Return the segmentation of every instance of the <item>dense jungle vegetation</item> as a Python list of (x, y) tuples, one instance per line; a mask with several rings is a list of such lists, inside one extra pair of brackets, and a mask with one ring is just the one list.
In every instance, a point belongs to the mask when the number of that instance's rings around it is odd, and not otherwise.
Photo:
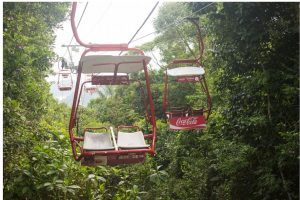
[[(299, 3), (215, 3), (200, 11), (207, 3), (194, 2), (188, 3), (165, 3), (160, 9), (154, 24), (155, 28), (159, 33), (153, 41), (140, 47), (147, 52), (159, 50), (161, 54), (161, 70), (152, 70), (150, 74), (158, 126), (157, 149), (155, 157), (148, 156), (146, 163), (128, 166), (108, 167), (84, 167), (73, 160), (67, 129), (69, 120), (70, 108), (57, 102), (49, 92), (49, 85), (45, 79), (49, 72), (55, 56), (51, 48), (55, 38), (54, 32), (61, 22), (67, 19), (70, 3), (34, 3), (4, 2), (3, 7), (3, 95), (4, 133), (3, 137), (4, 169), (3, 191), (4, 199), (142, 199), (210, 200), (215, 199), (290, 200), (299, 198), (299, 161), (298, 157), (299, 119)], [(199, 16), (206, 47), (203, 60), (213, 101), (213, 108), (207, 129), (200, 131), (186, 131), (170, 132), (162, 113), (163, 67), (174, 58), (189, 58), (197, 53), (193, 28), (187, 23), (165, 29), (164, 27), (185, 16)], [(145, 124), (143, 110), (135, 96), (137, 92), (134, 86), (123, 89), (115, 89), (93, 101), (81, 113), (81, 125), (137, 124), (143, 127)], [(199, 98), (198, 88), (190, 87), (184, 90), (192, 93), (184, 97), (182, 88), (175, 86), (173, 94), (177, 103), (194, 102)], [(182, 39), (191, 44), (192, 51), (186, 47)]]

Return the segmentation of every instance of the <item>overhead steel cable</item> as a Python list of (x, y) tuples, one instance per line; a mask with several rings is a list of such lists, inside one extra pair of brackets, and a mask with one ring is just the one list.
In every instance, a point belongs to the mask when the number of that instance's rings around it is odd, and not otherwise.
[(159, 63), (158, 59), (156, 57), (153, 53), (154, 52), (150, 51), (151, 54), (154, 59), (155, 64), (156, 64), (161, 68), (162, 67)]
[[(213, 3), (210, 3), (206, 5), (198, 10), (194, 12), (190, 15), (182, 18), (181, 19), (174, 22), (164, 27), (162, 27), (163, 31), (161, 32), (163, 32), (167, 29), (175, 24), (179, 24), (183, 22), (183, 20), (184, 22), (186, 18), (191, 17), (193, 17), (191, 16), (201, 11), (215, 3), (216, 2), (211, 2)], [(151, 35), (160, 32), (158, 31), (154, 31), (152, 32), (134, 40), (131, 42), (135, 42)]]
[[(88, 2), (86, 2), (84, 9), (78, 22), (76, 27), (78, 30), (78, 28), (85, 13), (87, 6), (88, 6)], [(68, 45), (69, 47), (71, 44), (73, 40), (74, 36), (75, 35), (72, 35), (72, 37)], [(67, 52), (67, 50), (66, 50), (63, 57), (64, 57)]]
[(188, 49), (195, 59), (196, 59), (196, 56), (194, 52), (189, 45), (187, 40), (186, 39), (182, 33), (181, 35), (181, 31), (176, 30), (176, 31), (178, 34), (180, 38), (183, 43)]
[[(129, 45), (133, 40), (135, 37), (145, 24), (156, 8), (159, 3), (159, 1), (157, 2), (156, 3), (150, 12), (141, 25), (132, 37), (127, 44)], [(121, 55), (123, 51), (122, 51), (118, 54)]]
[(107, 6), (102, 14), (101, 16), (100, 14), (100, 16), (96, 22), (91, 28), (89, 32), (89, 35), (94, 32), (96, 27), (98, 27), (95, 25), (99, 24), (100, 24), (100, 23), (103, 19), (106, 14), (110, 8), (113, 2), (111, 1), (109, 1), (108, 6)]

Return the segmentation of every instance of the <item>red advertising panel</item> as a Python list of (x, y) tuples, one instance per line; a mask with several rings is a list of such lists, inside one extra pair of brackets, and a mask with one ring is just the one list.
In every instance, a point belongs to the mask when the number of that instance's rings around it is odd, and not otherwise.
[(89, 157), (85, 157), (85, 158), (81, 160), (81, 165), (84, 166), (92, 166), (107, 165), (112, 166), (124, 164), (129, 164), (144, 163), (146, 158), (145, 153), (130, 153), (132, 154), (120, 155), (115, 155), (103, 156), (97, 155)]
[(201, 129), (206, 128), (206, 123), (204, 114), (199, 116), (195, 116), (181, 117), (174, 117), (169, 119), (170, 129), (173, 130), (180, 130), (197, 129)]
[(201, 79), (197, 76), (179, 76), (181, 77), (177, 77), (176, 81), (179, 82), (184, 82), (182, 83), (189, 82), (197, 82)]
[(129, 79), (128, 75), (121, 75), (123, 76), (118, 75), (120, 76), (93, 76), (92, 79), (92, 84), (95, 85), (128, 85), (129, 83)]

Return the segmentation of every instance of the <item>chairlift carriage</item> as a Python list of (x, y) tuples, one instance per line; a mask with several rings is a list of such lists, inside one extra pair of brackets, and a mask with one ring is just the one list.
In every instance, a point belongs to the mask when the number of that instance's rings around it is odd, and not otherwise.
[(61, 91), (68, 91), (72, 89), (73, 87), (73, 81), (72, 77), (71, 70), (66, 68), (61, 68), (59, 65), (60, 63), (58, 62), (58, 66), (59, 70), (58, 75), (58, 82), (57, 80), (58, 89)]
[[(202, 38), (198, 21), (200, 19), (191, 18), (187, 18), (197, 27), (197, 38), (199, 45), (199, 57), (194, 59), (177, 59), (168, 64), (165, 72), (164, 87), (163, 106), (163, 110), (165, 114), (171, 130), (186, 130), (201, 129), (206, 128), (206, 122), (208, 119), (211, 111), (212, 103), (207, 84), (205, 78), (205, 71), (201, 61), (204, 49), (204, 44)], [(198, 108), (194, 108), (188, 105), (184, 107), (171, 107), (169, 104), (169, 100), (170, 84), (175, 82), (179, 84), (185, 84), (190, 83), (200, 85), (202, 91), (206, 96), (206, 107)]]
[[(156, 125), (153, 100), (150, 88), (150, 83), (147, 65), (151, 58), (144, 55), (143, 51), (135, 48), (129, 48), (127, 44), (87, 44), (82, 42), (78, 35), (74, 20), (76, 11), (77, 4), (75, 1), (72, 5), (71, 22), (73, 33), (76, 40), (79, 44), (86, 48), (81, 57), (78, 68), (77, 80), (74, 95), (69, 127), (70, 140), (73, 154), (76, 161), (81, 161), (82, 165), (92, 166), (103, 165), (111, 165), (141, 163), (145, 161), (146, 154), (154, 155), (155, 150), (156, 130)], [(76, 129), (78, 107), (80, 102), (80, 98), (84, 85), (88, 83), (92, 83), (92, 85), (127, 85), (132, 82), (129, 78), (129, 73), (143, 71), (144, 73), (147, 95), (143, 95), (148, 98), (145, 100), (147, 116), (148, 121), (151, 126), (151, 132), (144, 134), (139, 127), (128, 125), (120, 125), (114, 129), (113, 127), (85, 127), (81, 137)], [(100, 52), (103, 51), (128, 51), (136, 53), (140, 55), (130, 56), (94, 55), (86, 55), (91, 52)], [(91, 80), (80, 83), (81, 78), (85, 74), (92, 74)], [(151, 141), (151, 143), (147, 145), (146, 140)]]
[(90, 94), (92, 94), (96, 92), (97, 90), (97, 85), (93, 85), (91, 79), (92, 81), (92, 74), (86, 74), (85, 77), (85, 82), (86, 82), (84, 86), (84, 91)]

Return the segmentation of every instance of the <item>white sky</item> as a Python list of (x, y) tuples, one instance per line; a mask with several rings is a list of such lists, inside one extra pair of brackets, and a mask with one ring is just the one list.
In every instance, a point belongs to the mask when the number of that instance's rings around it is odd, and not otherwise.
[[(124, 1), (116, 0), (103, 0), (99, 1), (93, 1), (89, 2), (84, 15), (78, 29), (79, 36), (83, 42), (88, 43), (127, 43), (141, 25), (156, 3), (158, 1), (148, 0), (128, 0)], [(73, 35), (69, 19), (62, 24), (63, 28), (56, 31), (56, 38), (54, 51), (61, 57), (65, 57), (69, 61), (69, 56), (66, 51), (66, 47), (62, 47), (62, 45), (68, 45)], [(161, 2), (159, 4), (146, 23), (135, 38), (136, 39), (154, 31), (153, 24), (153, 20), (157, 15)], [(77, 5), (77, 9), (75, 23), (77, 24), (87, 2), (79, 2)], [(152, 35), (144, 38), (129, 45), (131, 47), (145, 43), (152, 40), (155, 36), (153, 33)], [(72, 51), (72, 55), (76, 66), (83, 50), (81, 47), (78, 53)], [(120, 52), (105, 52), (104, 54), (110, 55), (112, 54), (116, 55)], [(77, 44), (75, 38), (73, 38), (72, 44)], [(57, 64), (53, 70), (57, 71)], [(152, 61), (151, 65), (155, 65)], [(156, 54), (157, 58), (160, 55)]]

